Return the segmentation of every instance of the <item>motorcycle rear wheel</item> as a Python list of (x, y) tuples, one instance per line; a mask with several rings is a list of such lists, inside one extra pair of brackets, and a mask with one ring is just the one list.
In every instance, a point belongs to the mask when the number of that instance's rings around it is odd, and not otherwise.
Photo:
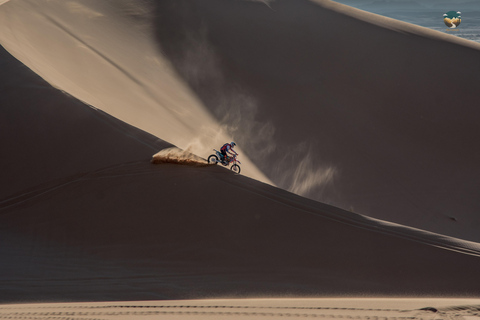
[(208, 164), (215, 165), (218, 163), (218, 158), (217, 156), (212, 154), (212, 156), (211, 154), (208, 158)]

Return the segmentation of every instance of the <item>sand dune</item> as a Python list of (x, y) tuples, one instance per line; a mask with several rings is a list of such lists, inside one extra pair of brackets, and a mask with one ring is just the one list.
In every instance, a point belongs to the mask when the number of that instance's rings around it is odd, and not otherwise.
[(353, 9), (330, 1), (278, 0), (273, 2), (208, 0), (128, 1), (39, 1), (18, 0), (2, 6), (0, 41), (10, 52), (56, 87), (128, 123), (202, 157), (208, 156), (212, 149), (233, 138), (242, 146), (245, 167), (242, 173), (261, 181), (269, 182), (301, 195), (362, 214), (469, 240), (479, 241), (477, 212), (480, 208), (475, 193), (479, 186), (477, 161), (480, 156), (474, 145), (479, 136), (476, 84), (479, 80), (479, 44), (452, 36)]
[[(139, 30), (131, 26), (115, 7), (116, 2), (80, 1), (36, 1), (22, 0), (5, 4), (0, 12), (3, 31), (0, 36), (0, 43), (29, 67), (54, 86), (115, 117), (202, 157), (208, 156), (212, 149), (232, 139), (202, 106), (196, 97), (171, 68), (170, 64), (160, 53), (154, 42), (145, 30)], [(243, 163), (246, 175), (265, 182), (271, 183), (248, 159), (245, 154)]]
[[(3, 197), (0, 219), (2, 301), (86, 301), (166, 299), (247, 296), (378, 294), (397, 295), (477, 295), (479, 290), (476, 281), (480, 250), (477, 244), (375, 220), (307, 199), (215, 166), (201, 167), (150, 163), (152, 148), (165, 148), (169, 145), (120, 121), (98, 111), (54, 89), (3, 51), (4, 79), (22, 79), (2, 96), (8, 108), (1, 108), (12, 127), (19, 125), (22, 135), (34, 140), (29, 144), (40, 150), (35, 161), (17, 161), (6, 175), (13, 182), (22, 169), (28, 178), (17, 186), (19, 192)], [(7, 144), (12, 139), (6, 130), (1, 137), (14, 155), (28, 139), (15, 141), (23, 144)], [(56, 103), (69, 113), (54, 108)], [(113, 140), (118, 150), (111, 152)]]
[[(301, 191), (302, 195), (360, 213), (379, 218), (479, 242), (478, 202), (474, 193), (479, 189), (478, 150), (473, 146), (480, 136), (476, 123), (479, 118), (477, 89), (480, 51), (477, 43), (347, 7), (328, 1), (273, 1), (269, 7), (257, 2), (239, 1), (172, 1), (157, 2), (156, 34), (162, 49), (208, 108), (232, 127), (239, 140), (249, 154), (260, 155), (259, 168), (279, 186), (294, 191)], [(192, 76), (188, 67), (198, 60), (209, 62)]]
[[(77, 316), (107, 318), (151, 316), (200, 317), (314, 316), (325, 317), (416, 317), (424, 319), (475, 317), (477, 300), (383, 301), (396, 310), (373, 310), (377, 300), (285, 300), (183, 301), (194, 309), (220, 304), (220, 309), (233, 307), (234, 313), (188, 313), (175, 302), (154, 302), (154, 313), (123, 314), (115, 308), (131, 311), (141, 302), (95, 305), (91, 301), (121, 301), (255, 297), (422, 296), (479, 296), (478, 275), (480, 264), (480, 244), (451, 236), (478, 241), (475, 192), (478, 181), (475, 81), (479, 52), (475, 45), (386, 19), (372, 23), (373, 16), (328, 2), (288, 1), (261, 2), (243, 1), (157, 1), (150, 7), (131, 7), (130, 1), (42, 1), (15, 0), (0, 6), (0, 43), (21, 61), (0, 50), (0, 109), (3, 180), (0, 191), (0, 302), (88, 301), (87, 308), (112, 308)], [(210, 145), (234, 136), (249, 156), (245, 168), (250, 178), (218, 167), (150, 163), (157, 152), (169, 159), (176, 147), (203, 157)], [(0, 306), (0, 317), (46, 317), (49, 309), (59, 317), (68, 316), (61, 305)], [(369, 217), (291, 193), (290, 189), (374, 216)], [(460, 304), (474, 305), (469, 308), (413, 310), (424, 307), (441, 308)], [(155, 20), (152, 30), (147, 22), (143, 8)], [(445, 75), (457, 74), (456, 83), (444, 82)], [(242, 305), (252, 309), (250, 313), (239, 314)], [(271, 179), (282, 188), (262, 183)], [(65, 307), (78, 313), (79, 304)], [(367, 310), (345, 311), (358, 305)], [(297, 309), (311, 306), (327, 309)], [(158, 310), (162, 305), (174, 311)]]

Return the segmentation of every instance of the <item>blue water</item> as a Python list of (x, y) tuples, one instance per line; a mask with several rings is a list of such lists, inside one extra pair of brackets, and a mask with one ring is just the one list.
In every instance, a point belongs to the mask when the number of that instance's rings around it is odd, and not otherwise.
[[(456, 36), (462, 38), (480, 43), (480, 0), (447, 0), (443, 1), (439, 0), (379, 0), (333, 0), (341, 3), (363, 10), (413, 24)], [(461, 23), (457, 29), (451, 29), (446, 26), (443, 21), (443, 14), (449, 11), (461, 11)]]
[(461, 23), (457, 29), (449, 29), (443, 22), (443, 13), (437, 12), (396, 13), (381, 13), (382, 15), (406, 22), (429, 28), (435, 30), (457, 36), (462, 38), (480, 43), (480, 11), (476, 11), (474, 12), (462, 12), (462, 18)]

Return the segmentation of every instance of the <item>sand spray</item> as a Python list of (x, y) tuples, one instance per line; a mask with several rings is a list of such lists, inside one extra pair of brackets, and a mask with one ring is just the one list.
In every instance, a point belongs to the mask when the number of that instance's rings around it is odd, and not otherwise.
[(199, 166), (207, 166), (208, 164), (205, 159), (199, 157), (192, 153), (187, 150), (183, 150), (179, 148), (175, 147), (171, 147), (162, 150), (153, 156), (151, 162), (154, 164), (160, 164), (169, 163), (186, 165)]

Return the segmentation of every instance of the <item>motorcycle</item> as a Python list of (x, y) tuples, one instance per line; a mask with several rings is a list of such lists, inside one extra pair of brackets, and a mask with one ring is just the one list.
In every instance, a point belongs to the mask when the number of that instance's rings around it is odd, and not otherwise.
[(226, 158), (225, 160), (221, 152), (215, 149), (214, 148), (215, 154), (210, 155), (208, 158), (208, 163), (214, 165), (218, 163), (222, 164), (223, 166), (227, 166), (232, 163), (234, 164), (229, 168), (233, 171), (238, 174), (241, 170), (239, 165), (237, 164), (242, 164), (237, 159), (237, 153), (230, 157), (226, 156), (227, 160)]

